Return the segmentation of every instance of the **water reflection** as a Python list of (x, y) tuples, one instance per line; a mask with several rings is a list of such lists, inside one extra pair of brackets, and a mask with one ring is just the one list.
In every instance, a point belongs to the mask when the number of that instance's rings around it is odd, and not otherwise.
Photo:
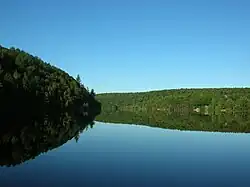
[(144, 125), (153, 127), (157, 127), (171, 129), (185, 130), (208, 131), (231, 132), (250, 132), (250, 121), (249, 114), (245, 113), (237, 113), (234, 115), (225, 114), (221, 113), (220, 115), (210, 114), (212, 115), (197, 113), (182, 113), (178, 112), (169, 114), (165, 112), (160, 111), (150, 112), (135, 112), (125, 111), (107, 112), (103, 111), (97, 118), (98, 121), (105, 122), (114, 123), (133, 124)]
[(22, 163), (28, 160), (33, 159), (39, 155), (48, 151), (56, 148), (67, 142), (69, 140), (73, 138), (78, 141), (80, 133), (81, 133), (89, 127), (92, 128), (94, 124), (94, 116), (82, 117), (76, 117), (66, 112), (61, 113), (48, 113), (37, 117), (32, 116), (20, 118), (17, 120), (12, 120), (9, 118), (2, 119), (0, 135), (0, 166), (14, 166)]

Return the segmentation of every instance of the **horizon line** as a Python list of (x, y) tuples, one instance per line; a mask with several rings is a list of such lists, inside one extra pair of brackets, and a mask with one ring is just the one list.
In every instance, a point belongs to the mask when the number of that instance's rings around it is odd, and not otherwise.
[(189, 90), (193, 89), (191, 90), (207, 89), (250, 89), (250, 87), (245, 86), (239, 87), (241, 86), (237, 86), (233, 87), (185, 87), (175, 88), (159, 89), (152, 90), (138, 91), (116, 91), (104, 92), (96, 93), (96, 95), (107, 94), (118, 94), (125, 93), (123, 94), (139, 93), (156, 92), (160, 91), (164, 91), (181, 90)]

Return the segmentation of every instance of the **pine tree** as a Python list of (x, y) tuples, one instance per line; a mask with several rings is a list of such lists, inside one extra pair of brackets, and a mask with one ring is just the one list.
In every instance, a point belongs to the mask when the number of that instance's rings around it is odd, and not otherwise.
[(91, 89), (90, 95), (94, 97), (95, 97), (96, 93), (95, 95), (94, 89)]
[(80, 85), (81, 83), (81, 79), (79, 73), (76, 78), (76, 80)]

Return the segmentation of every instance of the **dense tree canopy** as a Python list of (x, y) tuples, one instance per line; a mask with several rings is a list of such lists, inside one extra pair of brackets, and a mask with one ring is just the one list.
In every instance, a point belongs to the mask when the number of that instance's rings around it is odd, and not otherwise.
[(224, 112), (233, 114), (239, 112), (250, 113), (250, 88), (209, 88), (205, 89), (179, 89), (156, 91), (136, 93), (110, 93), (98, 94), (96, 98), (102, 103), (102, 109), (105, 111), (139, 111), (148, 111), (150, 110), (165, 111), (169, 113), (177, 111), (185, 111), (190, 112), (197, 108), (204, 110), (208, 110), (209, 112), (218, 113)]
[[(8, 49), (0, 46), (0, 99), (1, 107), (0, 112), (13, 115), (14, 112), (19, 113), (21, 111), (32, 114), (32, 111), (37, 110), (69, 110), (77, 112), (82, 112), (84, 104), (88, 103), (88, 112), (93, 112), (100, 113), (100, 103), (95, 100), (93, 94), (89, 93), (80, 80), (80, 75), (76, 80), (67, 73), (56, 67), (44, 62), (39, 58), (31, 55), (21, 50), (13, 48)], [(15, 110), (12, 110), (14, 106)]]

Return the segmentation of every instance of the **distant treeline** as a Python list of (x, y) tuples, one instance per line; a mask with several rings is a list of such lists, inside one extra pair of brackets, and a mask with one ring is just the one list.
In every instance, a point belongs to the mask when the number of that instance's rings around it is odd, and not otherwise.
[(167, 113), (182, 112), (186, 112), (195, 111), (199, 113), (210, 113), (216, 114), (225, 113), (235, 115), (238, 113), (250, 113), (250, 88), (206, 88), (202, 89), (177, 89), (156, 91), (133, 93), (110, 93), (98, 94), (96, 98), (102, 103), (102, 111), (131, 111), (135, 112), (156, 111), (163, 111)]
[(101, 108), (100, 103), (96, 101), (93, 89), (89, 92), (80, 81), (80, 77), (78, 75), (77, 80), (62, 70), (43, 61), (39, 58), (31, 55), (19, 49), (13, 48), (8, 49), (0, 46), (0, 102), (1, 104), (0, 113), (13, 116), (27, 114), (32, 115), (35, 110), (36, 115), (38, 110), (42, 111), (55, 110), (60, 110), (64, 111), (66, 110), (73, 111), (79, 114), (83, 112), (83, 108), (86, 115), (88, 113), (100, 113)]

